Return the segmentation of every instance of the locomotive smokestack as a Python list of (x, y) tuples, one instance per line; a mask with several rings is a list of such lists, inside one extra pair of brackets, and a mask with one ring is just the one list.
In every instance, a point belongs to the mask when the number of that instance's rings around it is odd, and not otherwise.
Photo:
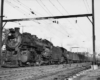
[(10, 33), (14, 33), (14, 29), (12, 28), (9, 29)]
[(20, 32), (20, 28), (16, 27), (15, 29), (16, 30), (14, 31), (19, 33)]

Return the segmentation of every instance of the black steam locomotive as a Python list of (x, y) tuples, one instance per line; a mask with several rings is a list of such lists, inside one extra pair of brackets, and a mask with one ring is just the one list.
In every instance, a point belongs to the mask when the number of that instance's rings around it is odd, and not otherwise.
[(36, 35), (32, 35), (29, 33), (23, 33), (21, 34), (19, 30), (19, 28), (11, 28), (10, 30), (9, 28), (9, 32), (10, 33), (6, 34), (5, 43), (6, 47), (5, 52), (4, 50), (2, 54), (3, 62), (3, 66), (10, 66), (8, 67), (17, 66), (29, 66), (44, 65), (48, 65), (57, 64), (66, 63), (73, 62), (71, 63), (75, 62), (73, 63), (80, 62), (89, 61), (88, 57), (84, 56), (84, 55), (79, 53), (75, 53), (68, 51), (64, 48), (63, 47), (55, 46), (49, 41), (45, 39), (39, 39)]

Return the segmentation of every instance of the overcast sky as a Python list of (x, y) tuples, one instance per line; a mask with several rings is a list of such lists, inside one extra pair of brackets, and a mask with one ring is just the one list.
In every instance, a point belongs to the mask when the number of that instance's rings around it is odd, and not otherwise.
[[(87, 17), (83, 17), (81, 18), (76, 18), (66, 19), (68, 18), (63, 19), (59, 19), (53, 20), (55, 19), (32, 21), (27, 21), (19, 22), (7, 23), (5, 27), (6, 28), (16, 27), (20, 27), (21, 28), (21, 32), (29, 32), (36, 35), (40, 38), (45, 38), (51, 41), (56, 46), (62, 46), (69, 50), (71, 50), (71, 47), (81, 47), (80, 50), (87, 50), (91, 52), (92, 48), (92, 25), (90, 21), (89, 21)], [(3, 19), (8, 19), (25, 18), (39, 17), (54, 16), (70, 15), (81, 14), (85, 14), (92, 13), (92, 0), (4, 0), (4, 15), (7, 16)], [(95, 0), (95, 19), (96, 37), (96, 51), (99, 52), (100, 52), (100, 34), (100, 23), (99, 25), (100, 17), (100, 9), (99, 11), (100, 5), (100, 0)], [(56, 21), (56, 23), (53, 23), (53, 21)], [(90, 16), (89, 18), (92, 20), (92, 19)], [(75, 50), (77, 49), (72, 49)], [(23, 30), (22, 28), (23, 26)]]

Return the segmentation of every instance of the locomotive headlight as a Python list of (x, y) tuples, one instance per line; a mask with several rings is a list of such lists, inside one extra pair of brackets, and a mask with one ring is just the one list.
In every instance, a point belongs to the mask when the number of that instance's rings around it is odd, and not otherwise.
[(11, 36), (11, 33), (9, 33), (8, 36)]

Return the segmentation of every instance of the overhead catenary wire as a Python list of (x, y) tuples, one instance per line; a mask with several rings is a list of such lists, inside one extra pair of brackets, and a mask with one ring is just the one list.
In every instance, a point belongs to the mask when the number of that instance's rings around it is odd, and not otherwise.
[[(24, 15), (28, 17), (30, 17), (24, 13), (23, 12), (22, 10), (18, 9), (19, 7), (17, 5), (17, 7), (10, 2), (6, 0), (6, 1), (9, 5), (15, 9), (18, 8), (16, 9)], [(17, 22), (20, 26), (22, 24), (18, 22)], [(36, 23), (38, 23), (37, 21)]]
[[(16, 9), (20, 12), (25, 16), (29, 17), (29, 13), (26, 14), (26, 11), (25, 11), (16, 5), (12, 3), (9, 1), (7, 2), (10, 3), (10, 7), (11, 6), (15, 9)], [(40, 24), (38, 21), (34, 20), (34, 22)]]
[[(63, 15), (63, 14), (53, 3), (49, 0), (49, 1), (58, 11), (59, 12)], [(67, 34), (69, 34), (68, 31), (65, 30), (61, 24), (60, 23), (57, 25), (61, 26), (61, 30), (63, 28), (63, 30), (67, 32)], [(68, 35), (68, 37), (69, 37), (69, 36)]]
[(43, 16), (43, 15), (36, 11), (30, 8), (20, 1), (18, 0), (17, 1), (15, 0), (15, 1), (26, 9), (30, 11), (32, 13), (33, 12), (42, 16)]
[[(25, 16), (29, 17), (29, 16), (25, 14), (26, 13), (27, 13), (27, 12), (15, 5), (10, 2), (11, 1), (6, 0), (7, 3), (12, 7), (17, 10)], [(22, 12), (26, 12), (25, 13), (24, 13)]]
[[(63, 5), (58, 1), (60, 0), (57, 0), (57, 1), (64, 11), (68, 14), (70, 13), (63, 7)], [(71, 24), (71, 23), (68, 19), (67, 21)]]
[[(41, 6), (43, 5), (46, 9), (50, 14), (50, 15), (54, 16), (53, 15), (49, 10), (44, 3), (40, 0), (42, 4), (42, 5), (38, 4)], [(42, 8), (44, 9), (43, 6)], [(59, 31), (57, 28), (56, 29)], [(38, 0), (36, 0), (36, 1), (37, 1)], [(39, 3), (39, 2), (38, 1), (38, 3)], [(60, 32), (61, 32), (61, 31), (60, 30)], [(67, 34), (68, 34), (68, 33), (67, 32)]]
[[(44, 6), (48, 10), (48, 12), (50, 12), (51, 15), (53, 16), (53, 14), (49, 11), (49, 9), (46, 7), (46, 5), (42, 2), (42, 0), (40, 0), (42, 4), (44, 5)], [(61, 25), (58, 25), (62, 27)], [(67, 32), (68, 35), (69, 33)], [(65, 29), (64, 30), (65, 30)], [(65, 32), (66, 32), (66, 31)]]
[[(44, 9), (40, 3), (38, 2), (39, 5)], [(43, 4), (43, 2), (41, 3), (45, 6), (43, 7), (46, 7), (45, 4)], [(47, 7), (46, 9), (50, 12)], [(53, 15), (52, 12), (51, 15)], [(21, 5), (21, 4), (20, 3), (20, 5)], [(24, 6), (25, 6), (25, 5), (24, 4)], [(28, 8), (28, 7), (27, 6), (27, 8)], [(68, 35), (68, 32), (67, 33)]]
[(43, 4), (46, 9), (50, 14), (50, 15), (54, 16), (53, 15), (45, 5), (42, 0), (40, 0), (42, 4)]
[[(81, 30), (81, 32), (77, 29), (79, 33), (80, 33), (85, 36), (87, 35), (83, 32), (83, 31), (76, 22), (77, 27)], [(63, 6), (59, 1), (60, 0), (57, 0), (57, 1), (62, 8), (62, 9), (66, 11), (67, 14), (69, 14), (69, 13)], [(71, 23), (69, 20), (67, 21), (70, 23)], [(76, 21), (77, 21), (77, 20), (76, 19)], [(75, 29), (76, 29), (76, 28), (75, 27)]]
[[(53, 3), (49, 0), (52, 5), (63, 15), (63, 14)], [(68, 14), (70, 14), (66, 11), (68, 10), (65, 10), (65, 8), (61, 5), (59, 1), (57, 0), (57, 1), (60, 5)], [(72, 24), (69, 20), (67, 21), (71, 24)]]
[(91, 10), (89, 6), (88, 1), (86, 0), (87, 6), (90, 12), (91, 12)]
[[(63, 15), (63, 13), (54, 5), (56, 4), (54, 4), (49, 0), (49, 1), (58, 11), (59, 12)], [(68, 10), (65, 10), (65, 8), (60, 4), (61, 3), (57, 1), (60, 5), (68, 14), (70, 14), (66, 11)], [(85, 34), (83, 34), (78, 30), (74, 27), (75, 29), (76, 30), (83, 35)], [(74, 26), (69, 20), (68, 21), (72, 26)], [(79, 26), (78, 24), (77, 26)]]
[(49, 0), (49, 1), (58, 11), (59, 12), (63, 15), (63, 13), (50, 1), (52, 0)]
[(27, 6), (23, 5), (22, 5), (21, 1), (17, 0), (18, 1), (14, 0), (13, 0), (14, 2), (19, 4), (19, 5), (24, 7), (28, 9), (27, 10), (31, 11), (30, 12), (29, 14), (33, 14), (36, 15), (36, 13), (32, 10), (27, 8)]
[[(29, 15), (31, 14), (29, 13), (26, 14), (26, 11), (25, 11), (16, 5), (12, 3), (9, 1), (8, 2), (10, 3), (10, 7), (11, 6), (19, 11), (23, 14), (28, 17), (31, 17)], [(38, 23), (39, 25), (40, 23), (38, 21), (34, 20), (34, 22)], [(35, 14), (35, 16), (36, 16), (36, 15)]]
[[(8, 3), (9, 5), (10, 3), (10, 7), (11, 6), (15, 9), (16, 9), (24, 15), (28, 17), (30, 16), (25, 13), (22, 12), (25, 12), (21, 10), (23, 9), (19, 10), (21, 9), (17, 6), (16, 6), (10, 2), (6, 0)], [(34, 22), (35, 22), (39, 24), (41, 23), (37, 22), (34, 20)], [(20, 24), (20, 23), (19, 22), (19, 24)]]
[[(13, 8), (17, 8), (15, 7), (13, 6)], [(25, 15), (25, 14), (24, 13), (24, 15)], [(53, 33), (53, 35), (54, 35), (54, 34)]]
[[(44, 6), (42, 6), (38, 0), (35, 1), (42, 7), (42, 8), (47, 14), (51, 15), (48, 10), (46, 10)], [(43, 3), (42, 2), (42, 4), (43, 4)]]
[[(64, 11), (69, 15), (69, 13), (63, 6), (59, 1), (60, 0), (57, 0), (57, 1)], [(71, 24), (71, 23), (68, 19), (67, 21)]]
[[(36, 0), (40, 6), (43, 6), (39, 4), (41, 3), (38, 2), (38, 0)], [(46, 7), (44, 3), (42, 1), (42, 3), (44, 6), (45, 7)], [(46, 9), (50, 12), (47, 7)], [(43, 7), (41, 8), (45, 9)], [(52, 15), (54, 14), (49, 14)], [(58, 30), (57, 27), (56, 29)], [(68, 34), (68, 32), (66, 33)], [(61, 32), (61, 31), (60, 30), (60, 32)], [(62, 33), (63, 33), (63, 32), (62, 31)], [(69, 35), (67, 35), (67, 36), (68, 36)]]
[[(27, 13), (23, 13), (22, 9), (20, 10), (21, 9), (17, 6), (15, 6), (15, 5), (8, 1), (8, 4), (9, 2), (11, 7), (12, 6), (15, 10), (17, 7), (18, 12), (19, 11), (24, 15), (28, 17), (30, 16), (25, 14)], [(34, 22), (38, 23), (39, 24), (41, 23), (37, 22), (34, 20)], [(20, 24), (20, 23), (19, 22), (19, 24)], [(7, 0), (6, 0), (6, 1), (7, 1)]]
[[(45, 8), (46, 7), (45, 4), (43, 4)], [(39, 4), (40, 6), (42, 6)], [(49, 10), (48, 11), (50, 12)], [(44, 9), (43, 7), (42, 7)], [(64, 33), (62, 32), (62, 33)], [(47, 8), (46, 8), (47, 9)], [(52, 15), (52, 14), (51, 14)], [(58, 31), (59, 31), (59, 30)], [(61, 32), (61, 31), (60, 31)], [(68, 34), (68, 33), (67, 34)]]
[[(47, 9), (50, 13), (51, 13), (48, 9), (49, 8), (46, 8), (47, 10), (44, 9), (44, 7), (46, 7), (44, 3), (41, 1), (41, 2), (44, 6), (43, 8), (42, 6), (38, 1), (39, 0), (36, 0), (39, 5), (40, 5), (48, 14)], [(52, 14), (49, 15), (54, 15)], [(58, 30), (57, 27), (56, 29)], [(60, 32), (61, 32), (61, 31), (60, 30)]]
[[(6, 1), (10, 6), (14, 8), (19, 8), (14, 6), (16, 5), (14, 5), (10, 2), (7, 0)], [(26, 15), (21, 12), (23, 11), (21, 11), (17, 9), (17, 10), (24, 15)]]
[(85, 1), (87, 0), (83, 0), (85, 6), (88, 13), (90, 12), (89, 6), (87, 2)]
[[(66, 35), (64, 32), (61, 32), (62, 31), (56, 28), (55, 29), (57, 29), (59, 31), (64, 34)], [(46, 7), (45, 4), (43, 4), (45, 8)], [(48, 8), (46, 8), (50, 12), (48, 9)], [(53, 14), (50, 14), (50, 15), (53, 15)], [(67, 36), (69, 36), (67, 35)], [(54, 28), (54, 27), (53, 27)], [(67, 34), (68, 34), (68, 33)]]
[(59, 0), (56, 1), (60, 4), (59, 5), (63, 8), (63, 11), (64, 9), (66, 13), (69, 14), (69, 13), (62, 5), (59, 1)]
[[(41, 15), (39, 16), (44, 16), (44, 15), (34, 10), (23, 3), (21, 1), (17, 0), (18, 1), (15, 0), (15, 1), (26, 9), (31, 12), (37, 13), (36, 14), (36, 16)], [(41, 8), (42, 6), (38, 3)], [(35, 1), (36, 1), (37, 0), (35, 0)]]

